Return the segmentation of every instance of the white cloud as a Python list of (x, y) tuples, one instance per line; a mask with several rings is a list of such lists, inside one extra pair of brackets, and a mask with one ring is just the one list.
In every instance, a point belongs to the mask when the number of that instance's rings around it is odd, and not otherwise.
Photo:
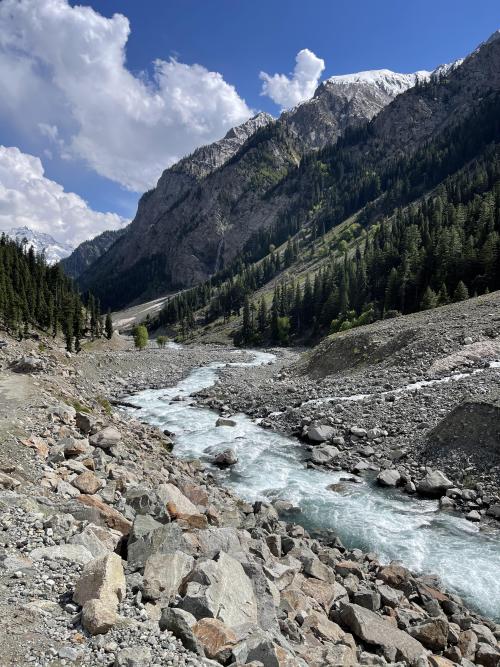
[(114, 213), (103, 213), (92, 210), (82, 198), (76, 194), (65, 192), (61, 185), (45, 177), (43, 167), (39, 158), (22, 152), (16, 147), (5, 147), (0, 145), (0, 229), (7, 230), (13, 227), (27, 226), (36, 231), (51, 234), (56, 240), (75, 245), (105, 230), (121, 228), (128, 221)]
[(17, 130), (32, 135), (36, 132), (48, 144), (46, 148), (57, 150), (63, 157), (82, 158), (98, 173), (134, 191), (142, 191), (152, 186), (165, 168), (200, 145), (221, 138), (229, 128), (248, 119), (253, 113), (233, 87), (224, 81), (222, 76), (199, 65), (186, 65), (174, 59), (154, 61), (152, 77), (143, 72), (136, 76), (127, 69), (125, 49), (130, 32), (129, 20), (119, 13), (107, 19), (89, 7), (70, 6), (66, 0), (1, 0), (0, 8), (0, 118), (17, 125)]
[(289, 109), (312, 97), (316, 89), (325, 66), (324, 60), (318, 57), (308, 49), (303, 49), (297, 53), (295, 67), (291, 77), (281, 74), (270, 75), (264, 72), (259, 73), (263, 82), (261, 94), (269, 97), (284, 109)]

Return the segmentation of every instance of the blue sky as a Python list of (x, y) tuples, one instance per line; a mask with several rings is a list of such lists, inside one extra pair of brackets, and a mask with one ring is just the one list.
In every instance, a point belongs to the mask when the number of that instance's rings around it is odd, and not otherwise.
[[(89, 223), (79, 225), (76, 240), (133, 217), (140, 192), (153, 184), (163, 168), (197, 146), (220, 137), (233, 124), (244, 121), (255, 109), (278, 115), (281, 107), (310, 95), (319, 78), (367, 69), (386, 68), (403, 72), (428, 69), (464, 56), (500, 27), (500, 3), (496, 0), (434, 0), (402, 1), (252, 0), (82, 0), (78, 3), (63, 0), (2, 0), (0, 7), (0, 125), (0, 145), (20, 149), (3, 154), (4, 169), (0, 161), (0, 186), (6, 172), (27, 173), (37, 181), (37, 196), (48, 180), (51, 200), (45, 215), (54, 217), (53, 232), (71, 240), (75, 216), (85, 216), (85, 201), (94, 212), (115, 214), (114, 218), (88, 214)], [(291, 76), (297, 55), (302, 49), (310, 80), (290, 97), (263, 96), (260, 72)], [(21, 222), (29, 219), (30, 205), (19, 205), (10, 217), (5, 212), (13, 196), (0, 203), (0, 228), (12, 220)], [(86, 200), (70, 202), (55, 185)], [(71, 224), (62, 220), (65, 209), (76, 206)], [(41, 164), (28, 160), (25, 155), (41, 159)]]

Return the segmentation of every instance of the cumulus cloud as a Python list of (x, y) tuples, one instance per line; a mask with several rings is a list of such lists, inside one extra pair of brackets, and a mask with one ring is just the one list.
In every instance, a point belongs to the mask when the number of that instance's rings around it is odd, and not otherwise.
[(325, 65), (324, 60), (318, 57), (308, 49), (303, 49), (297, 53), (295, 67), (291, 77), (281, 74), (270, 75), (264, 72), (259, 73), (263, 82), (261, 94), (267, 96), (284, 109), (289, 109), (312, 97), (318, 84)]
[(119, 13), (108, 19), (89, 7), (68, 5), (67, 0), (1, 0), (0, 5), (0, 118), (16, 125), (18, 131), (31, 134), (38, 133), (47, 143), (46, 149), (56, 151), (66, 158), (81, 158), (98, 173), (133, 191), (141, 192), (153, 186), (164, 169), (200, 145), (219, 139), (232, 127), (248, 119), (252, 112), (233, 86), (228, 84), (219, 73), (212, 72), (200, 65), (187, 65), (175, 59), (154, 61), (152, 75), (145, 73), (134, 74), (126, 67), (126, 46), (130, 31), (129, 19)]
[(43, 167), (39, 158), (22, 152), (16, 147), (5, 147), (0, 145), (0, 229), (5, 230), (15, 227), (27, 226), (36, 231), (51, 234), (56, 240), (75, 245), (106, 230), (120, 228), (129, 221), (114, 213), (103, 213), (92, 210), (82, 198), (76, 194), (65, 192), (61, 185), (45, 177)]

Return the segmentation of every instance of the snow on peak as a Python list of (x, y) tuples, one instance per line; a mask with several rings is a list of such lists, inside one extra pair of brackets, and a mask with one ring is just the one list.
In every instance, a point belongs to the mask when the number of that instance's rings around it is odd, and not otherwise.
[(71, 245), (56, 241), (51, 235), (41, 232), (36, 231), (26, 226), (21, 227), (12, 228), (6, 232), (7, 236), (19, 242), (26, 240), (28, 249), (31, 245), (36, 254), (44, 252), (48, 264), (55, 264), (65, 257), (69, 256), (74, 249)]
[(332, 76), (327, 81), (335, 85), (366, 84), (377, 88), (392, 97), (396, 96), (412, 87), (419, 81), (424, 81), (430, 79), (431, 73), (424, 70), (409, 74), (398, 73), (387, 69), (371, 70), (351, 74)]

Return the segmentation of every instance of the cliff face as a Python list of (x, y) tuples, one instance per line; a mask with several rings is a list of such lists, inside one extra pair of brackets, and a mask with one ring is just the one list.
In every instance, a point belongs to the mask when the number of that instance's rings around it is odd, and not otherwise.
[(106, 231), (102, 233), (94, 238), (84, 242), (77, 247), (69, 256), (62, 259), (60, 264), (68, 276), (74, 279), (78, 279), (80, 275), (100, 258), (110, 248), (113, 243), (126, 233), (126, 228), (123, 229)]
[(408, 155), (433, 136), (471, 112), (490, 91), (500, 89), (500, 40), (497, 33), (463, 61), (439, 68), (434, 75), (424, 71), (413, 75), (396, 74), (385, 70), (331, 78), (320, 85), (312, 99), (285, 113), (276, 122), (264, 113), (233, 130), (221, 141), (199, 150), (164, 172), (156, 188), (142, 196), (136, 217), (123, 237), (80, 278), (81, 288), (90, 288), (112, 307), (121, 307), (138, 299), (151, 298), (168, 290), (190, 286), (208, 278), (233, 260), (254, 232), (270, 228), (301, 196), (303, 186), (295, 168), (306, 153), (331, 145), (350, 128), (357, 127), (371, 120), (370, 131), (351, 147), (353, 163), (376, 165), (401, 154)]
[(151, 296), (171, 288), (188, 286), (205, 279), (232, 260), (255, 230), (269, 227), (294, 198), (294, 193), (276, 194), (275, 188), (300, 161), (303, 154), (335, 142), (348, 128), (364, 123), (372, 118), (397, 95), (415, 84), (417, 75), (401, 75), (384, 70), (343, 77), (334, 77), (321, 85), (312, 99), (285, 113), (276, 122), (268, 114), (259, 114), (242, 125), (231, 130), (222, 140), (201, 148), (164, 172), (155, 188), (141, 198), (136, 216), (124, 235), (80, 277), (81, 288), (91, 288), (114, 307), (122, 306), (140, 297)]

